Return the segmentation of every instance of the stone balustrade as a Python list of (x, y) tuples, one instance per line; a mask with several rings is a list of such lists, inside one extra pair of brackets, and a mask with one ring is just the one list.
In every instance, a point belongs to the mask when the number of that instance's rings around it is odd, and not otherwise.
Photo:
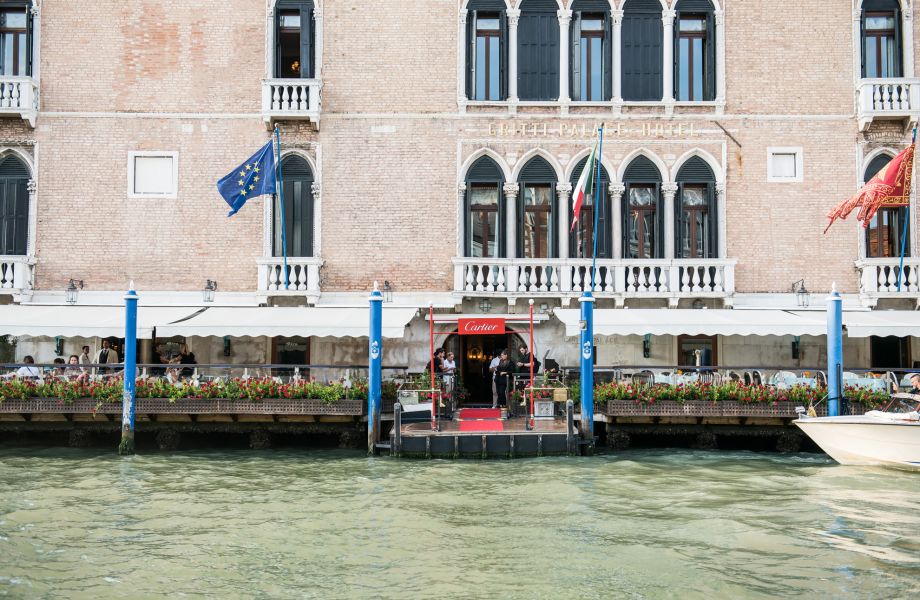
[(878, 118), (916, 120), (917, 111), (920, 110), (920, 79), (910, 78), (887, 78), (883, 79), (861, 79), (857, 86), (857, 108), (860, 131), (865, 131), (873, 120)]
[(262, 81), (262, 110), (263, 120), (270, 124), (277, 120), (307, 120), (318, 125), (321, 105), (320, 94), (322, 85), (319, 79), (267, 79)]
[(271, 257), (258, 260), (258, 292), (270, 295), (298, 294), (319, 295), (320, 289), (320, 281), (319, 272), (323, 262), (322, 258), (312, 257), (289, 257), (287, 261), (289, 286), (285, 288), (283, 257)]
[(860, 260), (855, 263), (860, 272), (860, 295), (864, 304), (872, 306), (878, 298), (915, 298), (920, 300), (920, 258), (905, 256), (902, 273), (899, 258), (869, 258)]
[(10, 114), (17, 115), (29, 122), (31, 126), (35, 127), (35, 121), (38, 110), (38, 84), (36, 80), (27, 76), (1, 76), (0, 81), (0, 114)]
[(34, 259), (26, 256), (10, 256), (0, 256), (0, 294), (20, 294), (23, 292), (28, 292), (33, 289), (34, 267)]
[[(650, 259), (646, 260), (610, 259), (598, 259), (595, 277), (595, 293), (599, 295), (660, 298), (701, 297), (729, 298), (734, 292), (734, 259)], [(454, 258), (454, 292), (472, 295), (488, 294), (509, 295), (562, 295), (577, 294), (591, 287), (591, 259), (514, 259)]]

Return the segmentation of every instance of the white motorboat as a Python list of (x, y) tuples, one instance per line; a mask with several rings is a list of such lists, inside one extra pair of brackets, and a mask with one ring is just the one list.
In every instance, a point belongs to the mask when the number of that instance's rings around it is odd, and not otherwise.
[(920, 396), (905, 394), (894, 394), (890, 403), (882, 410), (874, 410), (858, 416), (812, 417), (801, 415), (794, 423), (825, 452), (840, 464), (849, 465), (881, 465), (920, 469)]

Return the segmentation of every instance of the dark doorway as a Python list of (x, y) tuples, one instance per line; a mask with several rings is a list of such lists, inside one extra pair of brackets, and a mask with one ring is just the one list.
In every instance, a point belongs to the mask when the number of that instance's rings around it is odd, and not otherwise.
[[(309, 338), (297, 337), (277, 337), (272, 339), (272, 363), (284, 365), (304, 365), (309, 364)], [(293, 375), (294, 371), (292, 367), (291, 369), (275, 369), (272, 375)], [(309, 378), (309, 371), (301, 371), (301, 377)]]
[[(504, 335), (458, 336), (460, 344), (460, 350), (457, 360), (463, 386), (468, 393), (465, 404), (470, 405), (492, 405), (492, 378), (489, 370), (489, 366), (493, 358), (503, 350), (507, 350), (512, 361), (517, 355), (517, 349), (523, 341), (522, 337), (512, 332)], [(444, 346), (449, 346), (450, 341)]]
[(895, 368), (910, 368), (910, 342), (909, 338), (903, 337), (888, 336), (884, 337), (872, 336), (870, 339), (871, 364), (872, 368), (894, 369)]
[(698, 336), (680, 335), (678, 338), (678, 364), (682, 366), (693, 366), (697, 365), (697, 352), (699, 352), (699, 366), (714, 366), (718, 365), (717, 345), (717, 336)]

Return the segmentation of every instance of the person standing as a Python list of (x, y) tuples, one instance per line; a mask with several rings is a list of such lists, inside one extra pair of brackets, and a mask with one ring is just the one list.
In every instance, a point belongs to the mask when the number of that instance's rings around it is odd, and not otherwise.
[(492, 399), (492, 408), (497, 408), (498, 395), (496, 385), (496, 370), (501, 360), (500, 353), (496, 353), (492, 359), (489, 366), (489, 380), (491, 381)]
[[(117, 351), (110, 347), (110, 342), (104, 338), (101, 343), (102, 347), (96, 356), (95, 363), (100, 365), (109, 364), (115, 364), (119, 363), (119, 357)], [(108, 370), (104, 368), (100, 368), (100, 374), (104, 373)]]
[(444, 379), (449, 397), (453, 398), (455, 375), (456, 367), (455, 356), (453, 352), (448, 352), (443, 364), (444, 374)]
[(83, 345), (81, 351), (81, 353), (78, 358), (78, 364), (81, 365), (81, 371), (85, 373), (89, 373), (88, 372), (87, 366), (93, 363), (92, 357), (90, 355), (90, 347), (87, 345)]
[(509, 406), (509, 417), (510, 415), (510, 406), (508, 396), (511, 379), (515, 369), (514, 364), (510, 359), (506, 351), (502, 351), (500, 355), (500, 360), (495, 371), (495, 378), (498, 403), (499, 408), (504, 403), (505, 406)]

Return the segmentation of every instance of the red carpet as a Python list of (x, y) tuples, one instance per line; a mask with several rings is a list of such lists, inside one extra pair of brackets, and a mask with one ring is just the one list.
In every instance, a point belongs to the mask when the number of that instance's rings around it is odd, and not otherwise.
[(501, 409), (495, 408), (464, 408), (459, 411), (459, 417), (461, 420), (472, 419), (501, 419)]
[[(481, 421), (460, 421), (459, 426), (461, 432), (496, 431), (504, 431), (504, 423), (499, 420), (483, 420)], [(481, 409), (485, 411), (490, 409)]]

